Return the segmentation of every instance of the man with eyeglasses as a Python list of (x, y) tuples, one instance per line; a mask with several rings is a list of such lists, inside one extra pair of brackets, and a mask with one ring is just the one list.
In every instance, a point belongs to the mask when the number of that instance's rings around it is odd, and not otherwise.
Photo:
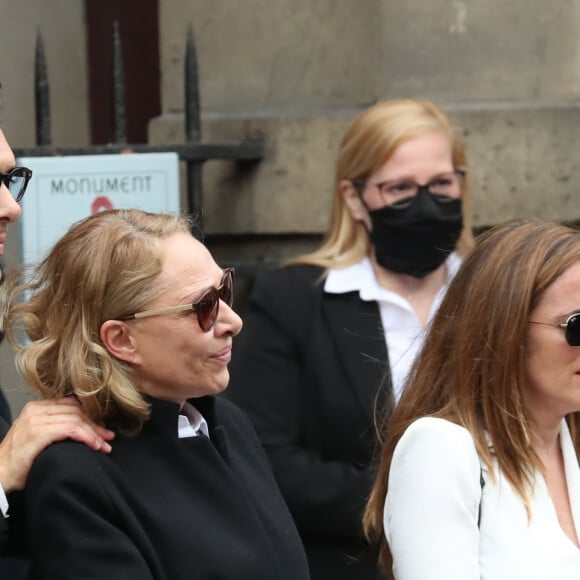
[[(5, 494), (24, 488), (31, 465), (38, 454), (51, 443), (68, 438), (81, 442), (94, 449), (109, 453), (112, 448), (108, 442), (114, 437), (113, 433), (88, 421), (72, 398), (58, 401), (39, 401), (27, 403), (22, 412), (10, 427), (0, 418), (0, 496), (0, 552), (2, 552), (8, 536), (8, 502)], [(24, 194), (32, 173), (28, 168), (15, 168), (15, 157), (1, 129), (0, 130), (0, 255), (2, 255), (7, 236), (7, 226), (18, 219), (22, 211), (19, 202)]]

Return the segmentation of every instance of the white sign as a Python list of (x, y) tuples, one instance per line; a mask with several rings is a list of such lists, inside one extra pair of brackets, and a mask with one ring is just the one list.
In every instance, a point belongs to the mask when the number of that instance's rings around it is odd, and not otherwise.
[(142, 154), (54, 157), (33, 157), (19, 158), (16, 165), (27, 166), (34, 172), (22, 202), (22, 233), (23, 263), (38, 263), (54, 244), (74, 223), (99, 211), (115, 208), (135, 208), (153, 212), (179, 212), (179, 159), (176, 153)]

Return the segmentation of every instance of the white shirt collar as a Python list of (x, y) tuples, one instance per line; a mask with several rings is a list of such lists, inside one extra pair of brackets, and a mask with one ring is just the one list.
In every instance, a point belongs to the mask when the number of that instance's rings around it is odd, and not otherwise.
[[(324, 291), (328, 293), (339, 294), (356, 291), (358, 291), (361, 299), (367, 301), (379, 301), (382, 299), (394, 300), (398, 295), (380, 286), (375, 276), (370, 259), (366, 256), (358, 262), (350, 266), (343, 268), (334, 268), (329, 270), (324, 286)], [(447, 267), (447, 284), (455, 276), (461, 264), (461, 259), (454, 251), (447, 259), (446, 263)]]
[(195, 437), (195, 436), (204, 435), (209, 438), (208, 424), (202, 414), (192, 405), (187, 400), (184, 404), (178, 417), (178, 438)]

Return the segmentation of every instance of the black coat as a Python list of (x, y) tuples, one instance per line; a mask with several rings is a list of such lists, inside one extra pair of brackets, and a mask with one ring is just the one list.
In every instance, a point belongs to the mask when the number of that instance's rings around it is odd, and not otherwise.
[[(28, 562), (21, 558), (25, 557), (26, 541), (24, 527), (24, 519), (22, 501), (23, 497), (21, 492), (9, 494), (9, 511), (10, 517), (6, 520), (0, 512), (0, 580), (17, 580), (27, 578)], [(9, 428), (9, 426), (2, 416), (0, 418), (0, 441), (4, 438)]]
[(54, 444), (38, 456), (29, 475), (26, 492), (32, 566), (31, 578), (51, 580), (193, 580), (304, 580), (308, 578), (307, 563), (299, 537), (250, 422), (243, 413), (227, 400), (205, 397), (191, 401), (208, 421), (211, 441), (205, 437), (179, 439), (177, 435), (178, 405), (153, 399), (151, 417), (137, 438), (116, 438), (111, 455), (96, 453), (83, 444), (67, 441)]
[(374, 476), (370, 467), (377, 443), (374, 428), (374, 409), (377, 404), (380, 414), (391, 391), (385, 342), (377, 303), (360, 301), (358, 293), (328, 294), (323, 292), (322, 269), (310, 266), (290, 266), (266, 274), (256, 282), (244, 328), (234, 343), (230, 385), (225, 395), (240, 405), (251, 417), (272, 465), (278, 483), (297, 525), (305, 546), (313, 580), (362, 580), (379, 577), (375, 566), (376, 552), (363, 541), (361, 518)]

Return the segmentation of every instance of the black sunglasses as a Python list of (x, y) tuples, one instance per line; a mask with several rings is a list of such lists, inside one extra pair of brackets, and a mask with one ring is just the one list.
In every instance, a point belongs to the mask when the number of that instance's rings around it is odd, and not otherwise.
[(575, 313), (570, 316), (565, 323), (549, 323), (545, 322), (529, 321), (530, 323), (556, 327), (559, 327), (565, 330), (565, 339), (569, 346), (574, 347), (580, 347), (580, 313)]
[(20, 202), (23, 197), (33, 172), (29, 168), (23, 167), (15, 167), (7, 173), (0, 173), (0, 182), (7, 187), (12, 195), (16, 202)]
[(125, 317), (120, 320), (137, 319), (171, 313), (175, 313), (190, 310), (196, 313), (199, 325), (203, 332), (208, 332), (214, 327), (219, 313), (219, 305), (220, 301), (224, 301), (230, 308), (233, 303), (233, 282), (234, 268), (225, 269), (219, 286), (208, 289), (196, 302), (189, 304), (150, 310), (139, 312)]

